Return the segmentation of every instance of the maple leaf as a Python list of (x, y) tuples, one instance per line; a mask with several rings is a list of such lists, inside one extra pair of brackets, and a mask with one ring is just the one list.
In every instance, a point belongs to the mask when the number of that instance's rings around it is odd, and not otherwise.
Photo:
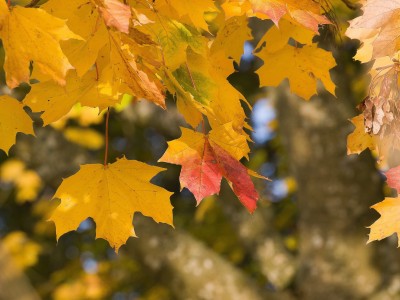
[(372, 59), (384, 56), (393, 56), (396, 52), (400, 50), (400, 35), (399, 31), (400, 25), (400, 0), (393, 0), (389, 1), (383, 0), (369, 0), (364, 2), (362, 7), (363, 15), (352, 20), (348, 29), (345, 34), (353, 39), (359, 39), (365, 42), (369, 38), (368, 43), (372, 43)]
[(172, 73), (183, 89), (191, 94), (195, 100), (195, 101), (204, 106), (208, 106), (213, 99), (215, 98), (215, 94), (218, 88), (217, 84), (214, 82), (212, 77), (209, 71), (209, 66), (207, 60), (202, 56), (188, 49), (187, 54), (187, 61)]
[(364, 120), (364, 116), (365, 115), (361, 114), (351, 119), (351, 121), (355, 127), (354, 131), (348, 135), (347, 140), (347, 154), (352, 154), (356, 153), (359, 154), (363, 151), (368, 148), (374, 151), (375, 147), (375, 142), (373, 137), (365, 131)]
[(224, 124), (232, 122), (232, 128), (237, 132), (245, 136), (249, 141), (250, 139), (244, 131), (244, 128), (251, 130), (251, 128), (246, 121), (246, 115), (243, 109), (242, 100), (251, 111), (251, 105), (247, 102), (242, 94), (238, 91), (224, 78), (213, 77), (218, 88), (215, 92), (215, 96), (210, 103), (209, 107), (206, 107), (206, 115), (212, 128), (216, 128)]
[(204, 15), (207, 12), (213, 12), (217, 11), (214, 1), (210, 0), (193, 0), (189, 1), (185, 0), (158, 0), (155, 4), (155, 9), (172, 18), (177, 18), (181, 21), (193, 24), (196, 28), (200, 28), (208, 32), (208, 25), (205, 20)]
[(400, 166), (394, 168), (392, 168), (388, 170), (385, 174), (385, 175), (387, 178), (387, 183), (391, 188), (396, 189), (397, 192), (400, 193)]
[(181, 128), (182, 134), (179, 139), (168, 142), (168, 149), (159, 160), (161, 162), (166, 162), (182, 166), (180, 177), (181, 186), (189, 189), (195, 197), (198, 205), (205, 197), (219, 193), (222, 177), (225, 177), (231, 185), (233, 190), (241, 202), (251, 214), (256, 208), (256, 204), (259, 196), (251, 180), (247, 169), (234, 157), (227, 151), (231, 148), (224, 149), (213, 139), (219, 136), (211, 134), (207, 135), (191, 130), (185, 128)]
[(288, 14), (296, 21), (303, 26), (312, 30), (318, 34), (318, 26), (324, 24), (332, 24), (325, 16), (321, 15), (321, 7), (319, 3), (311, 0), (250, 0), (254, 12), (259, 15), (264, 14), (270, 18), (277, 25), (280, 19), (280, 18), (286, 14)]
[(243, 46), (244, 42), (252, 39), (250, 28), (248, 26), (248, 21), (246, 16), (240, 16), (238, 17), (233, 17), (225, 21), (224, 25), (221, 27), (217, 33), (216, 38), (213, 42), (210, 50), (212, 54), (213, 53), (217, 53), (219, 51), (223, 51), (226, 57), (232, 57), (235, 61), (240, 62), (240, 59), (243, 53)]
[(261, 39), (255, 49), (261, 48), (265, 43), (265, 50), (272, 53), (282, 49), (287, 45), (290, 39), (294, 39), (298, 43), (306, 45), (311, 45), (313, 37), (316, 36), (314, 32), (304, 27), (298, 26), (294, 23), (287, 20), (281, 20), (279, 27), (274, 26), (269, 29)]
[(34, 84), (29, 94), (24, 98), (24, 104), (28, 106), (35, 112), (44, 112), (41, 117), (45, 126), (58, 120), (68, 113), (76, 103), (80, 103), (85, 106), (94, 107), (98, 107), (102, 110), (119, 102), (119, 95), (113, 93), (112, 88), (110, 83), (106, 81), (101, 81), (97, 79), (97, 74), (96, 70), (88, 71), (81, 79), (73, 69), (68, 74), (66, 78), (66, 86), (63, 87), (52, 81), (48, 81), (41, 83)]
[(272, 53), (266, 50), (262, 51), (257, 54), (265, 63), (257, 72), (260, 78), (260, 84), (264, 86), (278, 86), (285, 78), (289, 79), (291, 91), (306, 100), (308, 100), (316, 93), (317, 81), (321, 80), (327, 91), (334, 95), (335, 93), (335, 86), (331, 80), (329, 70), (336, 65), (335, 61), (331, 53), (319, 48), (314, 44), (310, 45), (306, 45), (301, 48), (294, 47), (288, 44), (280, 50)]
[(118, 0), (104, 0), (104, 7), (99, 8), (102, 13), (104, 19), (107, 26), (115, 28), (120, 31), (128, 34), (129, 32), (130, 19), (132, 16), (131, 10), (129, 6), (122, 3)]
[(370, 231), (368, 242), (377, 241), (381, 240), (395, 233), (397, 234), (398, 238), (398, 247), (400, 247), (400, 198), (385, 198), (385, 200), (374, 205), (371, 208), (375, 209), (381, 216), (379, 219), (370, 226), (369, 225)]
[(219, 193), (221, 180), (223, 175), (222, 171), (218, 165), (214, 154), (208, 141), (204, 135), (181, 127), (182, 135), (178, 140), (168, 142), (168, 148), (164, 155), (159, 160), (159, 162), (165, 162), (182, 165), (182, 168), (180, 176), (181, 188), (187, 187), (194, 195), (198, 204), (200, 203), (202, 199), (208, 196)]
[(157, 41), (161, 48), (162, 55), (164, 63), (172, 73), (174, 71), (187, 61), (186, 52), (189, 47), (193, 52), (204, 55), (208, 49), (207, 44), (207, 40), (197, 31), (175, 20), (158, 15), (153, 17), (160, 21), (159, 22), (149, 23), (143, 26), (143, 31), (151, 36), (154, 41)]
[[(217, 144), (210, 140), (214, 154), (220, 167), (223, 171), (224, 176), (228, 181), (235, 194), (236, 194), (241, 202), (246, 208), (252, 214), (256, 208), (259, 196), (249, 175), (253, 175), (254, 173), (247, 170), (243, 165), (230, 155), (231, 154)], [(262, 178), (267, 179), (267, 178), (260, 176), (255, 177)]]
[(140, 65), (136, 62), (133, 47), (137, 46), (132, 43), (128, 44), (123, 41), (120, 33), (110, 33), (110, 42), (109, 46), (110, 56), (110, 64), (112, 72), (113, 81), (126, 85), (129, 89), (129, 93), (137, 97), (146, 99), (160, 106), (165, 109), (165, 103), (164, 86), (154, 73), (147, 69), (145, 65)]
[(242, 132), (238, 132), (234, 127), (234, 121), (233, 121), (217, 126), (216, 126), (210, 131), (209, 136), (211, 140), (215, 143), (219, 145), (227, 151), (231, 156), (237, 160), (239, 160), (244, 157), (247, 159), (249, 159), (248, 155), (250, 151), (247, 141), (248, 141), (247, 136), (242, 134)]
[(326, 17), (321, 14), (322, 7), (318, 2), (311, 0), (249, 0), (245, 1), (241, 0), (228, 0), (222, 6), (226, 12), (227, 10), (229, 15), (233, 14), (236, 15), (245, 13), (250, 16), (256, 16), (262, 19), (271, 19), (277, 26), (282, 17), (291, 18), (301, 25), (317, 33), (318, 33), (318, 26), (324, 24), (332, 24)]
[(7, 153), (16, 140), (16, 136), (18, 132), (34, 135), (33, 127), (33, 123), (30, 117), (26, 113), (23, 108), (22, 103), (17, 100), (6, 95), (2, 95), (4, 96), (0, 96), (0, 149), (2, 149)]
[[(208, 60), (208, 55), (204, 56), (195, 52), (188, 48), (187, 53), (187, 61), (172, 73), (177, 81), (181, 85), (182, 89), (189, 93), (197, 103), (193, 106), (207, 117), (212, 127), (215, 128), (226, 123), (233, 122), (233, 126), (235, 130), (244, 134), (243, 127), (250, 128), (245, 121), (246, 117), (241, 102), (244, 98), (227, 80), (224, 76), (219, 73), (219, 69), (212, 65), (212, 60)], [(184, 116), (186, 120), (192, 117), (184, 113), (189, 113), (189, 111), (180, 111)], [(178, 96), (178, 109), (180, 100)], [(250, 107), (246, 101), (244, 102)]]
[(206, 113), (205, 107), (210, 105), (210, 101), (216, 98), (216, 91), (218, 87), (209, 74), (209, 66), (206, 59), (202, 56), (189, 49), (187, 51), (187, 61), (174, 71), (172, 73), (167, 69), (164, 70), (164, 81), (171, 92), (176, 94), (177, 106), (178, 109), (188, 123), (194, 128), (198, 125), (203, 118), (201, 113)]
[(61, 84), (65, 84), (65, 77), (68, 70), (73, 68), (62, 51), (60, 45), (60, 41), (71, 39), (83, 39), (69, 30), (64, 21), (49, 14), (42, 9), (34, 8), (14, 7), (9, 11), (4, 1), (0, 1), (0, 13), (3, 17), (0, 34), (6, 54), (5, 56), (4, 69), (6, 74), (7, 84), (10, 88), (16, 87), (22, 82), (29, 82), (30, 71), (29, 70), (30, 62), (33, 61), (34, 67), (38, 67), (42, 73), (47, 74), (56, 81)]
[(61, 203), (55, 210), (50, 219), (56, 226), (57, 239), (66, 233), (77, 229), (81, 222), (90, 217), (96, 224), (96, 238), (104, 238), (117, 252), (130, 236), (136, 236), (132, 223), (132, 219), (135, 212), (140, 212), (144, 215), (151, 217), (154, 221), (168, 224), (172, 226), (172, 206), (169, 199), (172, 193), (158, 186), (151, 184), (149, 180), (164, 169), (152, 166), (136, 161), (123, 158), (106, 166), (99, 164), (82, 165), (79, 171), (74, 175), (65, 179), (57, 190), (53, 198), (61, 199)]
[(246, 116), (241, 103), (241, 98), (245, 98), (219, 73), (219, 70), (214, 68), (211, 61), (204, 56), (195, 52), (188, 48), (187, 51), (187, 61), (172, 73), (165, 72), (166, 81), (169, 88), (172, 87), (177, 96), (177, 106), (180, 112), (188, 123), (194, 128), (198, 125), (202, 118), (201, 113), (207, 116), (212, 127), (216, 127), (231, 122), (234, 129), (239, 132), (246, 135), (243, 131), (243, 127), (250, 128), (245, 121)]
[(102, 19), (96, 6), (91, 1), (83, 0), (71, 0), (67, 1), (51, 0), (40, 6), (49, 13), (59, 18), (67, 20), (67, 26), (75, 33), (82, 37), (85, 40), (73, 40), (63, 41), (61, 44), (63, 51), (71, 63), (76, 69), (79, 76), (82, 76), (94, 65), (100, 50), (109, 42), (107, 29)]
[[(233, 71), (232, 62), (225, 58), (233, 52), (226, 50), (230, 46), (217, 42), (221, 47), (211, 50), (207, 46), (206, 39), (197, 32), (177, 21), (169, 19), (162, 15), (156, 15), (152, 16), (152, 12), (140, 10), (138, 11), (145, 12), (159, 22), (149, 23), (143, 26), (144, 32), (150, 35), (152, 39), (160, 43), (163, 63), (166, 67), (160, 75), (171, 92), (177, 95), (177, 105), (180, 112), (191, 126), (196, 127), (201, 120), (202, 113), (208, 116), (210, 121), (214, 123), (223, 124), (235, 120), (237, 128), (245, 126), (245, 114), (241, 105), (240, 99), (242, 95), (230, 85), (226, 78)], [(238, 56), (239, 51), (235, 51), (233, 55)], [(238, 37), (244, 35), (238, 31)], [(218, 121), (221, 116), (222, 120)]]
[[(82, 0), (74, 0), (67, 5), (70, 10), (66, 11), (65, 6), (56, 0), (51, 0), (43, 6), (49, 11), (68, 19), (68, 24), (78, 33), (84, 37), (86, 41), (70, 42), (64, 44), (63, 48), (76, 67), (80, 77), (95, 63), (103, 70), (108, 69), (109, 81), (113, 83), (113, 93), (128, 93), (139, 98), (144, 98), (155, 103), (165, 109), (163, 86), (155, 74), (155, 70), (148, 68), (145, 64), (146, 59), (154, 59), (148, 53), (153, 52), (141, 49), (139, 42), (151, 43), (155, 47), (154, 42), (144, 33), (134, 29), (131, 36), (130, 31), (129, 22), (131, 15), (130, 7), (116, 0), (105, 1), (103, 6), (98, 6), (94, 3)], [(104, 21), (109, 25), (114, 27), (123, 32), (130, 34), (121, 36), (121, 32), (114, 32), (107, 30)], [(90, 18), (83, 17), (86, 13)], [(121, 18), (116, 15), (123, 14)]]
[(191, 93), (186, 91), (180, 84), (173, 74), (167, 70), (164, 70), (164, 77), (163, 75), (164, 82), (168, 89), (171, 93), (176, 95), (176, 103), (178, 111), (183, 115), (187, 123), (195, 129), (203, 119), (202, 112), (201, 114), (202, 109), (201, 104), (195, 101), (194, 97)]

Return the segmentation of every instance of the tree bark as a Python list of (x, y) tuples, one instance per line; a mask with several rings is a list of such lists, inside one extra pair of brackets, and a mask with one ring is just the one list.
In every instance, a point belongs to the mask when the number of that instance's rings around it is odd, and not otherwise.
[(375, 245), (366, 245), (368, 231), (365, 227), (371, 224), (375, 216), (369, 207), (383, 198), (382, 189), (382, 179), (375, 167), (375, 163), (370, 154), (365, 152), (358, 156), (346, 154), (346, 138), (352, 129), (349, 120), (353, 112), (351, 106), (343, 100), (337, 100), (330, 97), (315, 97), (308, 102), (293, 96), (288, 92), (279, 92), (275, 98), (278, 115), (279, 130), (288, 155), (290, 169), (298, 184), (297, 199), (299, 211), (298, 229), (299, 237), (299, 268), (296, 281), (296, 288), (299, 298), (311, 300), (316, 299), (362, 299), (368, 296), (377, 288), (381, 281), (379, 272), (373, 262)]
[[(259, 264), (261, 272), (275, 290), (284, 290), (291, 284), (296, 273), (297, 264), (296, 259), (285, 247), (282, 237), (276, 229), (273, 223), (273, 212), (271, 207), (258, 207), (256, 211), (251, 215), (245, 210), (241, 204), (230, 201), (221, 206), (224, 212), (236, 230), (241, 241), (248, 252), (255, 261)], [(232, 191), (225, 188), (221, 194), (226, 195), (231, 195)]]

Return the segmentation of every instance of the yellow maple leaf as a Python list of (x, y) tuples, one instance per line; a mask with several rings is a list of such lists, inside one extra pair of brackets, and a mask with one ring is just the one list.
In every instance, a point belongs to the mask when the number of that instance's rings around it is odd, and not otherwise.
[(230, 57), (239, 63), (243, 52), (243, 46), (244, 42), (252, 39), (250, 28), (248, 26), (248, 20), (246, 16), (241, 16), (237, 17), (233, 17), (225, 21), (225, 23), (220, 29), (217, 33), (216, 38), (213, 42), (211, 48), (211, 53), (215, 53), (219, 51), (223, 51), (226, 57)]
[(172, 18), (178, 17), (180, 21), (185, 22), (191, 23), (196, 27), (208, 31), (208, 25), (205, 20), (204, 15), (207, 12), (213, 12), (218, 10), (215, 6), (214, 1), (210, 0), (193, 0), (189, 1), (185, 0), (159, 0), (161, 1), (156, 1), (155, 6), (156, 9), (166, 15)]
[[(195, 52), (188, 48), (187, 53), (187, 61), (172, 73), (184, 90), (192, 95), (196, 103), (195, 108), (208, 117), (209, 122), (213, 128), (226, 123), (233, 122), (233, 126), (238, 132), (244, 127), (248, 127), (245, 121), (246, 116), (241, 103), (241, 99), (244, 99), (240, 92), (236, 90), (218, 70), (212, 65), (212, 61), (208, 60), (208, 55), (204, 56)], [(180, 111), (187, 120), (193, 117), (189, 114), (188, 116), (184, 111)], [(188, 113), (191, 111), (185, 111)]]
[(94, 64), (100, 50), (108, 41), (108, 36), (107, 29), (98, 10), (91, 1), (83, 0), (71, 0), (67, 1), (51, 0), (40, 6), (46, 11), (56, 17), (67, 20), (67, 26), (75, 33), (82, 37), (85, 40), (79, 40), (73, 39), (61, 42), (61, 47), (71, 63), (76, 69), (79, 76), (84, 75)]
[(359, 154), (366, 149), (374, 150), (376, 146), (375, 144), (374, 137), (369, 134), (365, 132), (364, 120), (364, 116), (365, 115), (361, 114), (351, 119), (351, 121), (355, 127), (354, 131), (348, 135), (347, 140), (347, 153), (352, 154), (356, 153)]
[(21, 102), (8, 96), (4, 95), (5, 96), (0, 96), (0, 149), (2, 149), (7, 153), (16, 140), (16, 134), (20, 132), (34, 135), (33, 126), (33, 122), (24, 110)]
[(261, 47), (265, 42), (265, 49), (270, 52), (275, 52), (281, 49), (288, 44), (290, 38), (294, 39), (297, 42), (304, 44), (311, 45), (313, 37), (316, 36), (314, 32), (306, 28), (299, 26), (294, 23), (287, 20), (281, 20), (279, 27), (274, 26), (270, 28), (259, 42), (256, 49)]
[(4, 69), (6, 74), (7, 84), (10, 88), (15, 88), (22, 82), (29, 82), (30, 71), (29, 70), (30, 62), (33, 61), (35, 67), (39, 68), (42, 73), (47, 74), (60, 84), (65, 84), (65, 77), (68, 70), (73, 68), (62, 51), (60, 45), (60, 41), (71, 39), (80, 39), (82, 38), (69, 30), (64, 21), (49, 14), (44, 10), (37, 8), (14, 7), (9, 11), (4, 1), (0, 1), (0, 13), (3, 17), (0, 34), (6, 54), (5, 57)]
[(56, 225), (57, 238), (70, 231), (76, 230), (81, 222), (90, 217), (96, 224), (96, 238), (104, 238), (117, 252), (130, 236), (136, 236), (132, 223), (132, 219), (135, 212), (140, 212), (144, 215), (152, 218), (156, 221), (172, 225), (172, 206), (169, 199), (172, 193), (149, 182), (151, 178), (164, 169), (152, 166), (136, 161), (123, 158), (105, 167), (100, 164), (94, 164), (82, 165), (78, 173), (64, 180), (53, 197), (62, 200), (50, 218)]
[(219, 74), (224, 78), (226, 78), (236, 71), (232, 60), (232, 59), (227, 56), (225, 51), (220, 50), (222, 51), (210, 51), (210, 56), (209, 54), (208, 60), (212, 66), (215, 72)]
[(234, 127), (233, 122), (228, 122), (228, 123), (221, 125), (215, 127), (210, 131), (209, 136), (213, 141), (225, 150), (234, 158), (237, 160), (239, 160), (244, 157), (250, 159), (248, 155), (250, 151), (247, 140), (247, 136), (242, 134), (242, 133), (235, 130)]
[(246, 122), (246, 115), (242, 106), (242, 100), (251, 110), (251, 107), (242, 94), (233, 87), (225, 78), (214, 77), (215, 83), (218, 87), (212, 100), (209, 106), (205, 108), (208, 119), (212, 128), (231, 122), (232, 122), (232, 126), (235, 131), (239, 132), (247, 137), (248, 135), (243, 130), (243, 128), (252, 129)]
[(280, 50), (272, 53), (265, 50), (257, 54), (265, 63), (257, 72), (260, 78), (260, 84), (263, 86), (278, 86), (285, 78), (289, 79), (291, 91), (306, 100), (308, 100), (316, 93), (317, 81), (321, 80), (327, 91), (334, 95), (335, 93), (335, 86), (331, 80), (329, 70), (336, 65), (335, 61), (331, 53), (319, 48), (314, 44), (305, 46), (301, 48), (294, 47), (288, 44)]
[(188, 48), (197, 53), (205, 55), (206, 51), (208, 50), (207, 41), (199, 32), (175, 20), (162, 16), (155, 16), (157, 22), (145, 24), (142, 29), (147, 33), (160, 45), (164, 64), (168, 67), (171, 72), (175, 70), (186, 61), (186, 52)]
[(65, 88), (52, 81), (48, 81), (32, 85), (31, 92), (24, 98), (24, 104), (28, 105), (34, 112), (44, 112), (41, 117), (44, 121), (44, 125), (47, 125), (58, 120), (68, 113), (76, 103), (80, 103), (85, 106), (94, 107), (99, 107), (101, 110), (109, 106), (116, 104), (119, 100), (119, 94), (114, 94), (110, 83), (108, 83), (105, 77), (103, 82), (102, 77), (98, 81), (96, 70), (92, 70), (87, 73), (81, 78), (77, 75), (75, 71), (71, 70), (67, 75)]
[(186, 54), (187, 58), (187, 61), (183, 63), (180, 67), (173, 72), (172, 73), (183, 89), (191, 94), (195, 100), (195, 101), (204, 106), (208, 106), (215, 96), (218, 87), (211, 75), (209, 71), (210, 68), (209, 63), (205, 57), (201, 55), (196, 53), (189, 48), (188, 49)]
[(381, 215), (379, 219), (370, 226), (369, 225), (370, 231), (368, 242), (377, 241), (381, 240), (395, 233), (397, 234), (398, 238), (398, 245), (400, 248), (400, 198), (385, 198), (385, 200), (376, 204), (370, 207), (374, 209)]
[(156, 104), (165, 109), (166, 108), (165, 103), (164, 86), (156, 75), (154, 71), (150, 70), (146, 65), (137, 63), (133, 48), (139, 46), (131, 42), (127, 45), (128, 40), (124, 39), (124, 36), (117, 32), (113, 33), (109, 32), (109, 37), (110, 41), (108, 46), (110, 55), (110, 65), (112, 76), (112, 81), (117, 84), (116, 90), (121, 91), (121, 87), (117, 85), (125, 85), (128, 89), (126, 92), (138, 98), (144, 98)]
[(196, 128), (203, 118), (201, 111), (203, 110), (200, 103), (196, 102), (192, 94), (184, 89), (172, 73), (167, 70), (165, 70), (163, 78), (165, 84), (170, 92), (176, 95), (176, 103), (178, 111), (180, 112), (188, 124), (195, 128)]
[(245, 121), (246, 117), (240, 101), (245, 98), (228, 82), (226, 78), (219, 73), (207, 58), (208, 56), (204, 56), (195, 52), (188, 48), (187, 53), (187, 61), (174, 71), (165, 75), (168, 79), (167, 86), (172, 87), (177, 96), (177, 105), (178, 109), (185, 119), (192, 127), (196, 127), (201, 120), (201, 113), (207, 116), (210, 123), (213, 128), (227, 123), (232, 122), (233, 127), (236, 131), (241, 132), (243, 127), (248, 127)]

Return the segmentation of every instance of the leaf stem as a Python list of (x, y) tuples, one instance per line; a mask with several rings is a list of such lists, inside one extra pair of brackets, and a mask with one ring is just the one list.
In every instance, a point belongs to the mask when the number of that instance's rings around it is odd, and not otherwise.
[(104, 163), (104, 167), (107, 168), (108, 158), (109, 140), (109, 123), (110, 109), (108, 106), (107, 110), (106, 119), (105, 137), (105, 150)]
[(203, 117), (201, 122), (201, 126), (203, 134), (206, 135), (206, 130), (204, 116)]
[(8, 0), (7, 3), (8, 8), (12, 7), (11, 6), (11, 0)]
[(95, 65), (96, 75), (96, 81), (100, 80), (99, 79), (99, 71), (98, 66), (96, 61)]

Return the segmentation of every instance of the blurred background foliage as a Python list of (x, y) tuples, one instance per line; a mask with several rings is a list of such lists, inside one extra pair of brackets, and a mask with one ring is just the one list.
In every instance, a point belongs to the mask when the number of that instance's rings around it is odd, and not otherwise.
[[(347, 157), (345, 142), (352, 125), (346, 120), (355, 115), (355, 105), (364, 98), (368, 83), (364, 67), (352, 60), (358, 43), (341, 37), (348, 20), (360, 13), (339, 1), (333, 1), (335, 25), (321, 28), (320, 47), (332, 50), (339, 65), (332, 72), (339, 100), (322, 92), (307, 103), (288, 94), (286, 84), (277, 89), (259, 88), (258, 76), (253, 72), (263, 63), (253, 56), (254, 47), (272, 22), (250, 19), (254, 40), (245, 44), (241, 62), (236, 64), (236, 72), (229, 77), (230, 82), (255, 106), (249, 114), (254, 131), (251, 158), (248, 167), (270, 178), (271, 182), (256, 181), (261, 197), (255, 215), (249, 215), (237, 200), (225, 182), (219, 197), (209, 197), (196, 208), (194, 196), (185, 189), (180, 191), (178, 178), (181, 167), (165, 164), (157, 164), (169, 169), (156, 177), (153, 182), (173, 192), (175, 231), (161, 224), (154, 224), (138, 213), (134, 219), (139, 239), (131, 238), (117, 256), (104, 240), (95, 240), (95, 225), (90, 219), (83, 222), (77, 231), (66, 234), (57, 243), (54, 224), (46, 221), (51, 211), (58, 203), (49, 201), (63, 179), (77, 172), (80, 164), (101, 162), (104, 154), (104, 112), (76, 105), (67, 116), (58, 122), (43, 128), (40, 114), (30, 114), (35, 122), (36, 137), (19, 134), (17, 143), (7, 156), (0, 151), (0, 299), (144, 299), (151, 300), (170, 299), (400, 299), (400, 261), (395, 239), (365, 247), (367, 227), (376, 216), (368, 207), (383, 198), (382, 177), (376, 168), (373, 155), (368, 152)], [(168, 95), (168, 110), (163, 110), (147, 102), (125, 97), (120, 105), (111, 111), (110, 128), (110, 162), (121, 155), (155, 165), (166, 148), (166, 141), (179, 137), (184, 121), (175, 108), (172, 96)], [(11, 91), (5, 86), (4, 73), (0, 73), (1, 92), (22, 99), (28, 91), (28, 85)], [(4, 50), (0, 49), (0, 64), (4, 62)], [(25, 1), (12, 1), (21, 5)]]

